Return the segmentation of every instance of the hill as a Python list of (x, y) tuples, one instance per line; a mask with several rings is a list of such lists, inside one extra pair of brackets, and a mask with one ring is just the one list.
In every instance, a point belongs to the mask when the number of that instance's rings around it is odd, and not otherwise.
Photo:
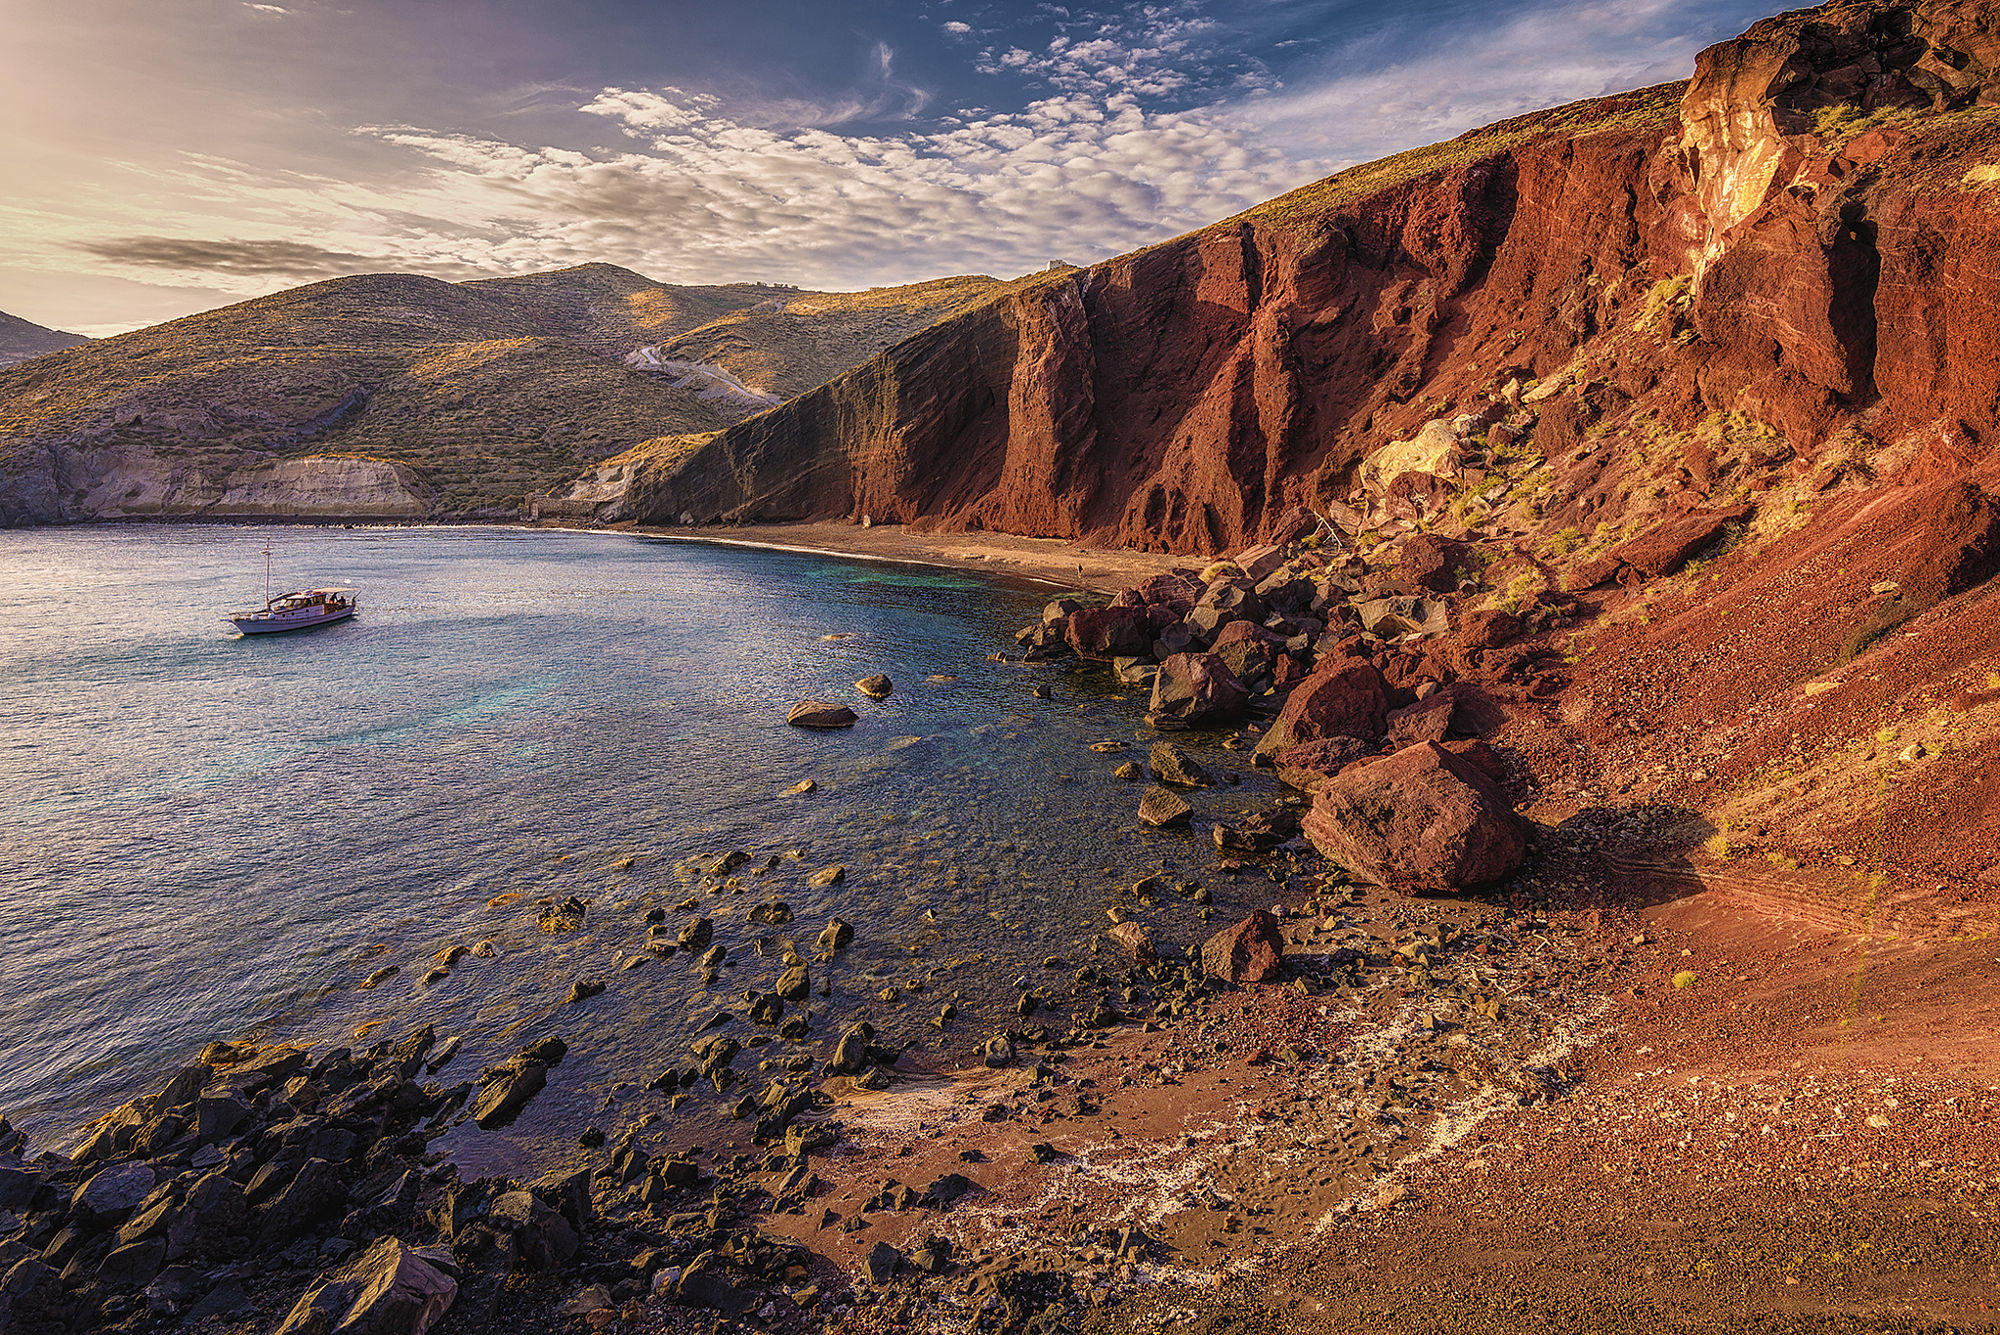
[[(703, 326), (730, 321), (713, 354), (757, 369), (760, 382), (789, 387), (820, 383), (996, 285), (974, 277), (868, 294), (816, 294), (768, 285), (670, 286), (606, 264), (549, 273), (457, 284), (408, 274), (333, 279), (77, 347), (0, 373), (0, 524), (146, 516), (410, 517), (518, 513), (518, 500), (649, 437), (718, 430), (778, 400), (768, 392), (736, 393), (699, 338)], [(646, 350), (697, 338), (674, 362), (649, 359)], [(835, 313), (823, 337), (811, 332), (820, 307)]]
[(1641, 851), (1738, 893), (1849, 928), (1932, 933), (1992, 929), (2000, 894), (2000, 419), (2000, 8), (1990, 0), (1833, 4), (1777, 16), (1700, 55), (1692, 80), (1522, 117), (1332, 177), (1198, 232), (1082, 270), (1038, 276), (917, 334), (864, 365), (718, 435), (647, 445), (573, 487), (603, 521), (874, 520), (944, 533), (989, 530), (1208, 557), (1318, 530), (1348, 550), (1333, 616), (1379, 597), (1423, 594), (1422, 620), (1366, 641), (1390, 683), (1460, 682), (1510, 721), (1492, 732), (1531, 780), (1537, 820), (1574, 840)]
[(82, 336), (46, 328), (0, 311), (0, 368), (86, 342)]

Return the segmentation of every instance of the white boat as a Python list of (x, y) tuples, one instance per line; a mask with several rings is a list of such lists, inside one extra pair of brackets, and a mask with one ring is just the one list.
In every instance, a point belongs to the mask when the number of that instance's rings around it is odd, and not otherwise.
[(264, 608), (230, 613), (227, 617), (242, 634), (249, 635), (310, 628), (353, 617), (358, 609), (358, 597), (352, 588), (324, 588), (288, 593), (267, 601)]
[(229, 613), (225, 617), (244, 635), (271, 633), (312, 628), (353, 617), (358, 609), (358, 598), (354, 589), (345, 586), (294, 591), (274, 598), (270, 596), (271, 568), (271, 548), (268, 538), (263, 553), (266, 559), (265, 603), (262, 608)]

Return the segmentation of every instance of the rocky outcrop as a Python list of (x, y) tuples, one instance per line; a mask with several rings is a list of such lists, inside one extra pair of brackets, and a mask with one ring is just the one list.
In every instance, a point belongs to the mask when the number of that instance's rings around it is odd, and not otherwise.
[(1526, 851), (1526, 829), (1503, 792), (1485, 774), (1433, 743), (1421, 742), (1375, 762), (1349, 768), (1319, 785), (1303, 830), (1316, 849), (1358, 879), (1387, 886), (1436, 892), (1458, 892), (1489, 884), (1517, 868)]

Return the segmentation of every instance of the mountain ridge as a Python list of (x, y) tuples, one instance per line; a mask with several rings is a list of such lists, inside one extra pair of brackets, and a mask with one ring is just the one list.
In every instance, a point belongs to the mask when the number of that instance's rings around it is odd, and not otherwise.
[(48, 328), (0, 310), (0, 369), (89, 341), (85, 336)]

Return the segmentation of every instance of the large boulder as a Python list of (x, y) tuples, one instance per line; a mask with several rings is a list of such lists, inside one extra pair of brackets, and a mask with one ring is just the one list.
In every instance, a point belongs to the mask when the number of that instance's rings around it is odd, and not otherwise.
[(1069, 646), (1081, 657), (1096, 660), (1106, 660), (1121, 656), (1141, 656), (1149, 652), (1153, 641), (1152, 620), (1142, 607), (1114, 606), (1087, 608), (1074, 613), (1069, 618), (1067, 632)]
[(1627, 566), (1644, 578), (1656, 578), (1673, 572), (1706, 546), (1715, 541), (1727, 525), (1744, 523), (1754, 511), (1752, 506), (1745, 504), (1718, 509), (1686, 511), (1664, 521), (1648, 532), (1620, 544), (1577, 567), (1570, 582), (1574, 588), (1589, 588), (1609, 581)]
[(1209, 938), (1201, 948), (1202, 966), (1208, 974), (1231, 985), (1265, 982), (1279, 975), (1282, 965), (1283, 939), (1276, 920), (1267, 910), (1257, 910), (1243, 920)]
[(1138, 815), (1143, 824), (1156, 828), (1189, 824), (1193, 813), (1192, 806), (1168, 788), (1155, 784), (1148, 787), (1142, 795)]
[(1319, 786), (1303, 832), (1317, 850), (1360, 880), (1403, 889), (1453, 893), (1479, 887), (1505, 876), (1519, 865), (1526, 851), (1527, 829), (1502, 790), (1478, 769), (1434, 743), (1422, 742), (1370, 763), (1349, 768)]
[(518, 1190), (495, 1197), (489, 1209), (488, 1220), (491, 1227), (512, 1233), (520, 1263), (529, 1269), (549, 1271), (558, 1269), (576, 1253), (580, 1244), (577, 1234), (565, 1218), (529, 1191)]
[(1267, 762), (1293, 747), (1337, 736), (1348, 736), (1370, 742), (1383, 736), (1389, 694), (1380, 672), (1365, 658), (1343, 656), (1328, 659), (1292, 691), (1280, 715), (1256, 747), (1257, 757)]
[(1183, 615), (1192, 608), (1205, 591), (1200, 581), (1191, 575), (1178, 572), (1168, 572), (1151, 577), (1138, 586), (1137, 592), (1147, 605), (1163, 605), (1177, 610)]
[(458, 1293), (458, 1283), (443, 1268), (443, 1257), (428, 1258), (392, 1236), (381, 1237), (356, 1260), (305, 1290), (275, 1335), (422, 1335), (450, 1308)]
[(1350, 765), (1370, 758), (1374, 753), (1368, 744), (1354, 737), (1339, 735), (1287, 749), (1274, 756), (1277, 777), (1282, 783), (1309, 794)]
[(1150, 719), (1191, 726), (1226, 721), (1241, 713), (1249, 699), (1247, 690), (1221, 657), (1207, 653), (1177, 653), (1163, 661), (1156, 676), (1149, 711)]
[(1449, 593), (1458, 587), (1460, 571), (1470, 571), (1474, 564), (1470, 548), (1466, 543), (1429, 533), (1417, 533), (1404, 540), (1398, 555), (1398, 573), (1413, 586), (1436, 593)]

